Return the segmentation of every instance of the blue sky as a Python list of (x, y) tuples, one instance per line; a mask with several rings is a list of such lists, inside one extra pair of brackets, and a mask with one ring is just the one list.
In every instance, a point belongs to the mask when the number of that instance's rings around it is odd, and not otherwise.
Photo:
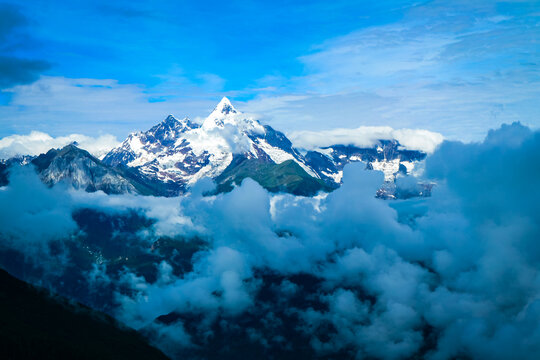
[(540, 71), (540, 6), (538, 1), (249, 1), (204, 2), (200, 1), (26, 1), (4, 1), (0, 7), (0, 76), (1, 82), (0, 137), (37, 130), (56, 136), (77, 133), (92, 135), (110, 133), (121, 138), (131, 131), (146, 129), (169, 113), (195, 118), (205, 116), (223, 95), (229, 96), (240, 109), (257, 115), (264, 121), (288, 133), (299, 131), (357, 127), (363, 125), (387, 125), (396, 128), (422, 128), (440, 132), (447, 137), (479, 141), (487, 130), (506, 122), (518, 121), (534, 127), (539, 126)]

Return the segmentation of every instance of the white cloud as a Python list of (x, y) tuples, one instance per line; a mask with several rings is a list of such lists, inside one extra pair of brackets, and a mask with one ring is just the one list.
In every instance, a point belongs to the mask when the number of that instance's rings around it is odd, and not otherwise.
[(71, 143), (76, 142), (80, 148), (84, 149), (99, 158), (103, 157), (109, 150), (116, 146), (119, 142), (115, 136), (109, 134), (105, 134), (97, 137), (91, 137), (79, 134), (72, 134), (65, 136), (53, 137), (45, 133), (37, 131), (33, 131), (26, 135), (11, 135), (0, 139), (0, 159), (4, 159), (19, 155), (38, 155), (46, 152), (52, 148), (60, 148)]
[(296, 147), (308, 150), (339, 144), (350, 145), (355, 145), (361, 147), (371, 147), (378, 143), (378, 140), (398, 140), (403, 147), (410, 150), (419, 150), (428, 153), (432, 153), (443, 140), (442, 134), (420, 129), (393, 129), (390, 127), (363, 126), (353, 129), (347, 129), (341, 128), (323, 131), (298, 131), (290, 134), (290, 139)]
[[(539, 227), (537, 179), (539, 175), (540, 134), (515, 123), (490, 132), (483, 143), (443, 142), (426, 161), (426, 176), (439, 182), (431, 198), (394, 202), (383, 201), (372, 196), (382, 181), (382, 173), (365, 170), (364, 164), (351, 164), (345, 168), (343, 187), (319, 199), (270, 194), (250, 179), (231, 192), (206, 198), (196, 191), (180, 198), (160, 198), (129, 195), (114, 196), (44, 187), (34, 173), (15, 171), (9, 185), (0, 194), (0, 214), (0, 234), (4, 245), (30, 253), (41, 243), (69, 236), (78, 230), (70, 211), (86, 207), (111, 214), (136, 211), (156, 220), (134, 236), (146, 250), (158, 235), (176, 236), (189, 248), (197, 238), (206, 242), (190, 260), (191, 267), (176, 274), (169, 263), (157, 262), (157, 280), (149, 280), (137, 273), (137, 267), (106, 273), (118, 295), (112, 311), (130, 326), (156, 331), (156, 337), (179, 351), (191, 341), (203, 351), (212, 337), (246, 345), (245, 338), (234, 336), (256, 331), (261, 335), (250, 339), (250, 345), (260, 341), (264, 349), (309, 348), (308, 343), (321, 356), (347, 353), (350, 357), (397, 359), (415, 357), (434, 359), (469, 357), (477, 359), (536, 359), (540, 349), (538, 265), (540, 261), (538, 247)], [(155, 321), (156, 317), (170, 314), (173, 323)], [(37, 257), (37, 265), (58, 259)], [(124, 241), (112, 234), (109, 245)], [(293, 338), (310, 340), (299, 343)]]
[(408, 26), (400, 24), (368, 28), (353, 32), (347, 35), (329, 41), (319, 46), (316, 52), (299, 58), (308, 70), (310, 74), (302, 80), (309, 84), (319, 93), (334, 93), (344, 89), (361, 87), (365, 89), (380, 87), (382, 79), (394, 82), (405, 74), (415, 72), (417, 76), (422, 72), (432, 71), (440, 66), (439, 58), (447, 46), (458, 41), (456, 35), (426, 32), (417, 32)]
[[(469, 141), (480, 141), (488, 129), (516, 121), (538, 129), (540, 116), (536, 100), (540, 95), (540, 78), (538, 70), (539, 53), (530, 42), (531, 37), (537, 36), (539, 31), (535, 19), (527, 15), (517, 17), (505, 13), (488, 2), (461, 2), (450, 5), (446, 2), (435, 1), (411, 7), (398, 22), (361, 29), (327, 41), (313, 48), (312, 52), (298, 58), (304, 66), (303, 75), (286, 79), (273, 78), (270, 88), (259, 93), (256, 98), (246, 103), (247, 109), (264, 115), (271, 124), (284, 131), (319, 130), (331, 128), (355, 128), (359, 126), (389, 126), (395, 128), (419, 128), (441, 133), (445, 138)], [(264, 87), (268, 81), (264, 78), (255, 87)]]
[[(231, 93), (255, 98), (245, 102), (243, 110), (258, 113), (269, 123), (281, 131), (321, 130), (331, 128), (355, 128), (359, 126), (389, 126), (395, 128), (419, 128), (441, 133), (447, 138), (480, 141), (487, 129), (518, 120), (532, 127), (538, 127), (540, 115), (536, 100), (540, 95), (540, 77), (538, 72), (539, 52), (529, 40), (539, 34), (534, 12), (514, 12), (495, 6), (490, 1), (456, 2), (433, 1), (407, 7), (401, 19), (393, 23), (362, 28), (321, 43), (297, 60), (304, 69), (298, 76), (284, 76), (273, 69), (250, 87), (239, 89)], [(33, 84), (15, 87), (6, 91), (11, 95), (10, 103), (0, 107), (0, 136), (37, 130), (53, 134), (83, 133), (95, 136), (97, 130), (123, 137), (130, 132), (148, 128), (170, 113), (194, 118), (207, 115), (222, 95), (227, 80), (215, 74), (188, 74), (175, 67), (156, 77), (162, 82), (155, 86), (121, 83), (111, 79), (79, 79), (45, 76)]]
[[(208, 114), (219, 100), (219, 96), (198, 93), (190, 88), (185, 89), (189, 84), (180, 84), (172, 89), (170, 83), (164, 82), (161, 87), (150, 89), (134, 84), (122, 84), (112, 79), (93, 79), (44, 76), (32, 84), (13, 87), (3, 91), (12, 95), (9, 104), (0, 107), (0, 121), (3, 125), (0, 134), (24, 133), (36, 130), (53, 134), (80, 133), (95, 136), (105, 132), (123, 138), (131, 132), (148, 129), (172, 113), (179, 117)], [(183, 90), (194, 92), (191, 98), (179, 97)]]

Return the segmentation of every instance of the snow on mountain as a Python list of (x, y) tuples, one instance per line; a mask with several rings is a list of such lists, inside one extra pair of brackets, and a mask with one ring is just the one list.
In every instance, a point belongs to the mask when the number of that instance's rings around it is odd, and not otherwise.
[(421, 185), (400, 192), (396, 185), (396, 180), (399, 176), (417, 173), (422, 167), (418, 166), (426, 156), (426, 152), (404, 149), (397, 140), (372, 140), (369, 146), (347, 145), (338, 144), (314, 149), (302, 155), (285, 135), (237, 110), (225, 96), (200, 125), (187, 118), (179, 119), (171, 115), (145, 132), (132, 133), (119, 145), (111, 150), (101, 161), (73, 144), (60, 149), (54, 149), (35, 158), (15, 158), (0, 162), (0, 186), (6, 185), (8, 169), (14, 164), (25, 165), (30, 162), (35, 165), (42, 180), (51, 186), (59, 182), (69, 182), (73, 187), (91, 191), (102, 190), (108, 193), (134, 193), (171, 196), (181, 194), (203, 177), (213, 178), (221, 189), (227, 189), (247, 177), (254, 179), (270, 191), (284, 191), (302, 195), (314, 194), (321, 190), (329, 191), (341, 185), (344, 166), (351, 162), (364, 161), (368, 169), (380, 171), (384, 174), (384, 181), (377, 195), (384, 198), (393, 198), (402, 193), (411, 196), (427, 194), (430, 188)]
[(112, 149), (103, 159), (106, 163), (115, 166), (121, 164), (133, 167), (142, 165), (155, 159), (155, 154), (165, 152), (174, 146), (176, 140), (182, 132), (197, 127), (197, 125), (192, 123), (187, 117), (181, 120), (176, 119), (173, 115), (169, 115), (165, 120), (145, 132), (138, 132), (130, 134), (126, 140), (117, 147)]
[(320, 174), (321, 178), (331, 185), (340, 185), (345, 165), (352, 162), (362, 161), (366, 163), (368, 169), (372, 170), (381, 171), (384, 175), (384, 182), (378, 195), (385, 198), (393, 198), (396, 191), (395, 180), (400, 175), (413, 174), (417, 169), (419, 163), (425, 159), (426, 153), (414, 150), (406, 150), (401, 148), (400, 143), (396, 140), (378, 140), (374, 146), (370, 147), (359, 147), (352, 145), (336, 145), (320, 148), (312, 151), (308, 151), (305, 156), (307, 164)]
[(203, 121), (202, 128), (206, 130), (212, 129), (217, 127), (222, 128), (227, 124), (235, 125), (236, 126), (242, 123), (242, 120), (248, 120), (242, 118), (242, 114), (237, 111), (231, 103), (227, 97), (223, 97), (208, 117)]
[(177, 185), (177, 192), (182, 192), (188, 187), (204, 177), (216, 178), (231, 164), (235, 156), (242, 156), (248, 159), (258, 159), (263, 162), (279, 164), (291, 159), (313, 177), (319, 178), (318, 174), (306, 164), (305, 160), (292, 146), (291, 142), (281, 133), (266, 125), (262, 125), (256, 120), (247, 116), (235, 108), (225, 96), (200, 126), (186, 118), (179, 120), (171, 115), (162, 122), (147, 131), (130, 134), (126, 140), (108, 153), (102, 161), (113, 166), (122, 165), (135, 168), (142, 174), (154, 180)]

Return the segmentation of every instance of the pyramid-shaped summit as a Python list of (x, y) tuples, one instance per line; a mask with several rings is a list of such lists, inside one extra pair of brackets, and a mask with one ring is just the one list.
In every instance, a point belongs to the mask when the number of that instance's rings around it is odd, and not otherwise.
[(227, 97), (223, 97), (216, 107), (212, 113), (220, 113), (226, 115), (230, 114), (230, 113), (234, 114), (238, 113), (238, 112)]
[(203, 129), (209, 130), (218, 127), (223, 128), (224, 124), (229, 123), (233, 124), (236, 123), (235, 118), (243, 113), (241, 112), (235, 109), (235, 108), (227, 97), (223, 97), (221, 100), (210, 114), (204, 121), (202, 125)]
[[(344, 167), (348, 162), (362, 161), (367, 162), (367, 168), (382, 171), (385, 176), (385, 183), (377, 193), (379, 197), (387, 198), (391, 197), (428, 196), (432, 185), (419, 185), (415, 191), (399, 192), (394, 182), (397, 176), (410, 173), (426, 156), (424, 152), (400, 149), (398, 141), (380, 140), (376, 147), (362, 148), (351, 145), (338, 144), (302, 154), (294, 149), (289, 139), (282, 133), (235, 109), (228, 98), (224, 97), (202, 124), (191, 122), (188, 118), (178, 119), (170, 115), (147, 131), (132, 133), (118, 146), (110, 151), (101, 161), (73, 144), (59, 150), (53, 150), (32, 160), (38, 171), (43, 182), (52, 185), (60, 181), (71, 183), (76, 188), (92, 191), (102, 190), (108, 193), (132, 193), (174, 196), (183, 193), (204, 176), (213, 179), (217, 185), (217, 191), (226, 191), (249, 176), (270, 191), (284, 191), (302, 195), (312, 195), (322, 189), (336, 188), (341, 182)], [(6, 170), (9, 164), (27, 164), (30, 159), (16, 159), (10, 163), (0, 162), (0, 183), (7, 181)]]
[(311, 176), (318, 176), (306, 164), (301, 155), (291, 147), (291, 143), (283, 134), (244, 115), (233, 106), (227, 97), (223, 97), (201, 126), (191, 123), (188, 119), (178, 120), (171, 116), (147, 131), (130, 134), (124, 142), (107, 154), (103, 161), (110, 165), (116, 166), (120, 165), (132, 168), (142, 175), (163, 183), (172, 190), (172, 194), (181, 193), (204, 176), (215, 179), (232, 164), (240, 164), (235, 159), (245, 159), (267, 164), (280, 164), (288, 160), (295, 162)]

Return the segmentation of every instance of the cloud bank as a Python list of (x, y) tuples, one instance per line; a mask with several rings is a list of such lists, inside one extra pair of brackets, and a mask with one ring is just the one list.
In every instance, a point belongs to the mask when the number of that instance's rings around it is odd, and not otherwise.
[(432, 153), (443, 140), (443, 135), (426, 130), (416, 129), (399, 129), (395, 130), (390, 127), (370, 126), (363, 126), (353, 129), (344, 129), (342, 128), (323, 131), (298, 131), (290, 134), (290, 139), (296, 147), (308, 150), (339, 144), (350, 145), (354, 145), (360, 147), (374, 147), (378, 142), (378, 140), (397, 140), (405, 148), (411, 150), (419, 150), (428, 153)]
[[(343, 187), (325, 196), (310, 198), (270, 194), (249, 179), (230, 193), (203, 197), (209, 184), (201, 183), (186, 197), (167, 199), (137, 196), (110, 196), (69, 191), (59, 198), (58, 212), (69, 218), (69, 208), (90, 208), (111, 216), (111, 235), (102, 232), (95, 240), (108, 239), (100, 246), (99, 266), (88, 266), (88, 287), (105, 286), (86, 300), (92, 304), (102, 304), (105, 294), (112, 294), (107, 309), (127, 324), (142, 330), (171, 356), (179, 358), (221, 358), (242, 352), (254, 357), (317, 356), (392, 359), (422, 358), (433, 359), (473, 358), (478, 359), (536, 358), (540, 348), (540, 253), (537, 241), (540, 237), (537, 180), (540, 175), (540, 134), (516, 123), (489, 132), (483, 143), (444, 142), (426, 159), (425, 177), (437, 182), (431, 198), (385, 201), (373, 197), (384, 175), (364, 169), (361, 163), (346, 166)], [(31, 201), (23, 195), (25, 186), (9, 186), (0, 191), (1, 202), (18, 203), (12, 217), (26, 216), (27, 227), (42, 220), (25, 215), (36, 211), (31, 202), (61, 189), (37, 187)], [(116, 253), (107, 257), (107, 248), (128, 243), (147, 257), (163, 250), (167, 255), (152, 263), (152, 277), (133, 258), (136, 254), (123, 255), (120, 269)], [(0, 237), (21, 241), (29, 235), (18, 231), (7, 221), (1, 224)], [(80, 234), (68, 222), (65, 233), (88, 246), (92, 227), (84, 227)], [(130, 211), (154, 220), (140, 226), (125, 217)], [(58, 237), (57, 231), (41, 238)], [(108, 218), (102, 214), (95, 221)]]
[(113, 148), (119, 144), (117, 138), (109, 134), (102, 135), (98, 137), (91, 137), (79, 134), (72, 134), (65, 136), (53, 137), (45, 133), (37, 131), (33, 131), (26, 135), (11, 135), (0, 139), (0, 159), (5, 159), (19, 155), (39, 155), (53, 148), (61, 148), (76, 141), (79, 147), (86, 150), (96, 157), (101, 158), (109, 152)]

